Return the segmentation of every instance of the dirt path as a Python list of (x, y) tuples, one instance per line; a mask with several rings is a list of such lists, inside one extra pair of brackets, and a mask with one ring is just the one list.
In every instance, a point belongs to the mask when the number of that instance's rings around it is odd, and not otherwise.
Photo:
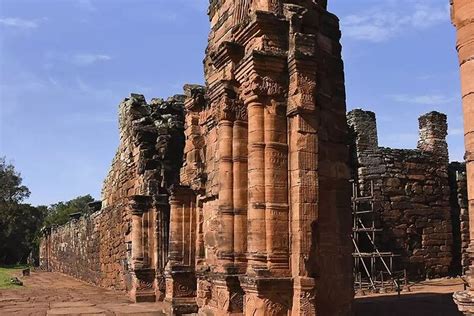
[(442, 279), (426, 281), (421, 283), (410, 286), (410, 292), (403, 292), (399, 298), (396, 293), (386, 294), (379, 294), (356, 297), (354, 306), (356, 316), (379, 316), (377, 315), (390, 316), (462, 316), (453, 300), (452, 296), (453, 292), (463, 290), (462, 280), (458, 278), (454, 279)]
[[(29, 277), (22, 277), (25, 287), (0, 290), (0, 315), (140, 315), (145, 316), (166, 315), (167, 305), (163, 303), (151, 303), (133, 304), (124, 293), (102, 289), (76, 280), (70, 277), (58, 273), (36, 272)], [(455, 316), (460, 315), (452, 299), (452, 293), (463, 288), (461, 279), (443, 279), (424, 282), (420, 284), (411, 286), (411, 292), (405, 292), (399, 298), (396, 293), (388, 294), (381, 294), (356, 297), (354, 306), (356, 316), (376, 316), (380, 315), (387, 316), (395, 315), (410, 316)]]
[(102, 289), (76, 280), (72, 278), (58, 273), (40, 272), (33, 272), (30, 277), (22, 277), (25, 286), (12, 289), (4, 289), (0, 290), (0, 315), (120, 315), (166, 315), (165, 311), (167, 307), (165, 303), (156, 303), (134, 304), (130, 301), (124, 293)]

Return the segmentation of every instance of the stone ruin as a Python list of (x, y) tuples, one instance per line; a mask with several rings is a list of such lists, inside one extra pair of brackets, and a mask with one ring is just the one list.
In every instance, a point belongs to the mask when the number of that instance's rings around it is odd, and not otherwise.
[(49, 270), (61, 271), (98, 285), (126, 290), (136, 302), (163, 300), (171, 303), (173, 314), (198, 312), (217, 315), (234, 314), (262, 315), (305, 314), (350, 315), (353, 298), (349, 207), (350, 196), (344, 77), (338, 18), (326, 10), (326, 1), (286, 1), (214, 0), (210, 5), (211, 30), (205, 61), (206, 87), (187, 85), (183, 96), (177, 96), (167, 101), (154, 100), (148, 105), (141, 95), (133, 95), (120, 105), (120, 146), (104, 185), (101, 210), (88, 217), (75, 220), (63, 227), (55, 228), (42, 240), (41, 264)]
[(379, 147), (375, 113), (357, 109), (348, 113), (348, 124), (352, 131), (352, 163), (353, 177), (361, 188), (367, 188), (368, 182), (373, 182), (374, 208), (378, 213), (378, 226), (383, 230), (380, 234), (379, 248), (392, 251), (400, 256), (396, 263), (396, 270), (406, 269), (410, 280), (420, 280), (451, 275), (460, 275), (468, 267), (467, 250), (468, 215), (466, 209), (467, 200), (464, 163), (449, 163), (448, 150), (446, 139), (448, 129), (446, 115), (436, 112), (431, 112), (419, 117), (419, 139), (417, 149), (395, 149)]
[(120, 144), (103, 187), (101, 206), (89, 216), (74, 219), (64, 226), (52, 228), (42, 240), (40, 250), (40, 266), (45, 270), (62, 272), (96, 285), (132, 292), (137, 301), (156, 300), (155, 288), (164, 291), (163, 273), (167, 260), (169, 237), (169, 214), (168, 189), (179, 182), (179, 169), (182, 163), (184, 143), (184, 96), (179, 95), (165, 101), (161, 99), (154, 99), (148, 104), (142, 95), (133, 94), (119, 105)]
[[(49, 271), (59, 271), (97, 285), (127, 291), (136, 302), (165, 300), (171, 304), (170, 314), (198, 313), (209, 315), (351, 315), (353, 293), (350, 194), (349, 178), (354, 178), (363, 189), (367, 181), (374, 181), (381, 223), (387, 232), (382, 244), (402, 254), (400, 263), (415, 278), (442, 276), (469, 266), (469, 227), (466, 177), (470, 179), (469, 154), (467, 173), (463, 164), (448, 164), (445, 115), (433, 112), (420, 118), (420, 139), (417, 150), (398, 150), (378, 147), (375, 114), (357, 110), (346, 115), (344, 77), (338, 18), (327, 11), (327, 0), (284, 1), (268, 0), (211, 0), (209, 10), (211, 29), (204, 65), (206, 86), (186, 85), (183, 93), (167, 100), (154, 99), (148, 104), (143, 96), (135, 94), (120, 104), (120, 145), (103, 188), (101, 205), (90, 215), (72, 219), (68, 224), (45, 231), (40, 248), (41, 267)], [(466, 25), (462, 12), (471, 7), (468, 0), (455, 0), (453, 18), (459, 29)], [(470, 294), (459, 293), (457, 303), (468, 305)], [(349, 135), (346, 118), (355, 133)]]

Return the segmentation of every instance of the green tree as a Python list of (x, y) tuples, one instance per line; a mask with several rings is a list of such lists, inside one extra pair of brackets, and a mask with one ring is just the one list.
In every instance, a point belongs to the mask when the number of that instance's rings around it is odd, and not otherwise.
[(88, 204), (95, 201), (94, 200), (91, 195), (87, 195), (81, 196), (66, 202), (59, 202), (50, 206), (48, 209), (48, 215), (45, 220), (45, 226), (62, 225), (68, 222), (71, 214), (80, 213), (84, 214), (89, 212)]
[(28, 204), (22, 204), (21, 202), (30, 195), (29, 189), (23, 185), (21, 176), (15, 169), (11, 163), (7, 163), (4, 157), (0, 159), (0, 264), (14, 264), (26, 261), (29, 254), (33, 249), (35, 240), (46, 216), (46, 207), (34, 207)]
[(5, 210), (0, 207), (0, 214), (2, 214), (1, 226), (2, 225), (1, 231), (0, 256), (0, 263), (9, 264), (25, 263), (30, 253), (37, 253), (36, 242), (46, 214), (47, 207), (35, 207), (28, 204), (14, 204), (9, 205)]
[(0, 157), (0, 202), (9, 203), (19, 203), (26, 198), (30, 196), (30, 192), (28, 188), (22, 184), (22, 179), (20, 173), (16, 172), (14, 166), (11, 164), (6, 162), (6, 157)]

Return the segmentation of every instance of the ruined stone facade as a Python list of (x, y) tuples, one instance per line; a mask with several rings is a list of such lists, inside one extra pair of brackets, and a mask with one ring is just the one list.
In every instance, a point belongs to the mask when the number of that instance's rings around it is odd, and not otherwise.
[(406, 269), (411, 280), (446, 276), (452, 270), (453, 244), (453, 230), (450, 200), (450, 189), (448, 175), (448, 150), (446, 141), (447, 131), (447, 123), (445, 114), (434, 112), (421, 116), (419, 120), (420, 134), (417, 150), (379, 148), (375, 113), (354, 109), (348, 115), (348, 122), (354, 133), (353, 154), (354, 177), (362, 188), (373, 181), (374, 186), (375, 208), (379, 213), (381, 243), (380, 248), (400, 255), (395, 269)]
[[(218, 315), (244, 314), (259, 315), (350, 315), (353, 295), (349, 168), (344, 78), (338, 18), (326, 11), (326, 1), (220, 0), (210, 2), (211, 32), (205, 60), (206, 87), (186, 85), (184, 97), (175, 97), (167, 102), (155, 100), (149, 106), (141, 95), (133, 95), (120, 106), (121, 145), (103, 189), (102, 210), (88, 219), (80, 219), (54, 231), (43, 240), (42, 262), (48, 266), (99, 284), (126, 288), (137, 301), (164, 299), (170, 302), (174, 313), (202, 313)], [(78, 252), (79, 260), (93, 262), (94, 272), (84, 277), (72, 271), (69, 263), (60, 264), (63, 239), (74, 234), (80, 244), (66, 246), (65, 252)], [(111, 235), (114, 228), (121, 231), (108, 247), (100, 248), (102, 234)], [(116, 250), (115, 265), (110, 267), (100, 262)], [(113, 211), (118, 220), (104, 225), (100, 224)], [(99, 263), (89, 258), (89, 254), (97, 255)], [(183, 105), (185, 109), (185, 129), (183, 133)], [(116, 280), (108, 275), (121, 275)]]
[[(172, 191), (170, 227), (171, 237), (167, 284), (170, 291), (185, 284), (190, 288), (189, 280), (196, 280), (197, 303), (201, 311), (219, 315), (242, 313), (250, 315), (314, 314), (331, 315), (345, 315), (350, 313), (352, 296), (349, 187), (347, 132), (345, 121), (345, 96), (343, 66), (341, 58), (340, 34), (337, 17), (327, 12), (324, 2), (302, 1), (299, 5), (276, 1), (227, 1), (212, 1), (210, 8), (211, 30), (205, 63), (206, 88), (194, 87), (187, 96), (185, 163), (181, 175), (181, 186)], [(193, 292), (169, 298), (178, 309), (193, 301)], [(173, 237), (188, 237), (181, 232), (190, 220), (198, 225), (190, 227), (191, 237), (173, 242)], [(187, 261), (194, 253), (196, 260)]]
[(167, 261), (169, 213), (168, 188), (178, 183), (184, 145), (184, 96), (176, 96), (167, 100), (153, 99), (148, 105), (143, 96), (134, 94), (121, 103), (119, 109), (120, 144), (102, 191), (102, 209), (88, 216), (73, 220), (61, 227), (53, 227), (42, 240), (40, 251), (40, 264), (43, 269), (62, 272), (101, 286), (129, 291), (136, 301), (153, 301), (164, 296), (164, 267)]
[[(453, 0), (453, 22), (457, 28), (465, 115), (467, 171), (460, 165), (448, 165), (446, 116), (433, 112), (420, 118), (420, 139), (417, 150), (390, 149), (378, 147), (375, 117), (372, 113), (357, 110), (350, 113), (348, 120), (354, 131), (352, 176), (349, 168), (350, 158), (346, 116), (344, 78), (338, 19), (327, 11), (327, 0), (284, 1), (272, 0), (211, 0), (209, 10), (211, 29), (205, 61), (206, 86), (185, 85), (183, 95), (164, 100), (154, 99), (148, 105), (142, 95), (133, 95), (120, 105), (120, 146), (104, 185), (101, 209), (88, 216), (74, 219), (64, 226), (51, 228), (42, 239), (40, 258), (42, 268), (66, 273), (94, 284), (128, 291), (136, 302), (162, 300), (170, 302), (172, 313), (198, 313), (209, 315), (351, 315), (352, 283), (350, 192), (349, 178), (355, 177), (362, 188), (373, 179), (381, 224), (387, 233), (384, 242), (387, 249), (401, 253), (401, 265), (415, 278), (442, 276), (447, 274), (456, 262), (465, 270), (472, 256), (473, 223), (469, 224), (467, 196), (474, 196), (472, 157), (474, 119), (472, 115), (473, 79), (474, 3), (470, 0)], [(474, 295), (468, 291), (454, 295), (461, 310), (474, 313)], [(473, 289), (472, 265), (468, 274)]]

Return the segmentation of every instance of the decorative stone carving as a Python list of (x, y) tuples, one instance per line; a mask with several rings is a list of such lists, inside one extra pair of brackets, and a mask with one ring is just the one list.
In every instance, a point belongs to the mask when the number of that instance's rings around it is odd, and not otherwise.
[(257, 95), (263, 97), (275, 97), (273, 98), (283, 97), (285, 93), (285, 88), (281, 84), (270, 77), (266, 76), (262, 77), (261, 76), (257, 76), (252, 79), (254, 80), (244, 81), (241, 88), (243, 95)]
[[(131, 95), (120, 107), (121, 144), (103, 189), (103, 207), (97, 223), (112, 236), (99, 244), (100, 261), (93, 261), (95, 276), (115, 269), (114, 263), (126, 258), (123, 271), (104, 277), (106, 287), (125, 281), (136, 299), (164, 296), (171, 306), (170, 313), (185, 314), (200, 312), (218, 315), (244, 314), (271, 315), (300, 313), (300, 288), (291, 281), (310, 275), (319, 277), (308, 282), (318, 282), (318, 302), (309, 299), (303, 304), (305, 311), (317, 311), (323, 315), (350, 315), (352, 296), (350, 224), (350, 193), (346, 188), (348, 177), (345, 113), (345, 99), (338, 18), (326, 11), (325, 1), (298, 1), (291, 5), (294, 14), (289, 14), (289, 4), (279, 0), (211, 0), (209, 9), (211, 32), (204, 62), (206, 86), (186, 85), (184, 96), (176, 96), (167, 100), (154, 99), (148, 104), (142, 95)], [(105, 256), (109, 251), (113, 252), (111, 259)]]

